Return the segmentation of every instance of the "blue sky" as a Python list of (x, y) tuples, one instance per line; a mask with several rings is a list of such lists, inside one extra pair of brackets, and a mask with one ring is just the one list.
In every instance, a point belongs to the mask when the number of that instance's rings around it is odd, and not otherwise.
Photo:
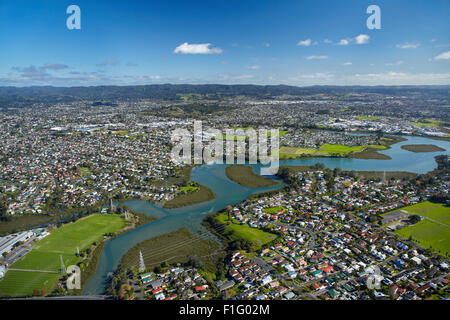
[[(280, 84), (299, 85), (392, 85), (415, 84), (450, 84), (450, 0), (331, 1), (268, 0), (186, 1), (120, 1), (42, 0), (36, 1), (2, 0), (0, 4), (0, 85), (24, 86), (37, 85), (72, 86), (168, 83)], [(81, 30), (70, 30), (66, 27), (67, 7), (74, 4), (81, 8)], [(373, 4), (381, 8), (381, 30), (369, 30), (366, 25), (367, 17), (366, 8)]]

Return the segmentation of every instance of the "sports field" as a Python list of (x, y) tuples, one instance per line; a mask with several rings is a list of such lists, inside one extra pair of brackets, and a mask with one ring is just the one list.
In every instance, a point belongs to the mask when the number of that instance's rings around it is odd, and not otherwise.
[(81, 258), (76, 256), (77, 246), (81, 252), (90, 247), (93, 242), (103, 239), (105, 233), (115, 232), (126, 225), (126, 221), (119, 215), (92, 215), (81, 219), (73, 223), (68, 224), (52, 231), (50, 235), (35, 244), (32, 250), (21, 259), (9, 267), (11, 269), (34, 270), (28, 271), (8, 270), (5, 276), (0, 282), (0, 290), (4, 296), (18, 296), (31, 295), (34, 289), (41, 290), (44, 286), (47, 293), (50, 293), (56, 283), (61, 276), (59, 272), (61, 268), (60, 255), (62, 258), (65, 266), (76, 264), (81, 261)]
[(411, 226), (406, 227), (396, 231), (397, 234), (407, 239), (411, 236), (414, 241), (424, 248), (428, 250), (431, 246), (431, 250), (444, 256), (450, 254), (450, 208), (442, 204), (432, 203), (428, 201), (406, 207), (401, 209), (412, 215), (416, 214), (424, 217), (423, 220)]

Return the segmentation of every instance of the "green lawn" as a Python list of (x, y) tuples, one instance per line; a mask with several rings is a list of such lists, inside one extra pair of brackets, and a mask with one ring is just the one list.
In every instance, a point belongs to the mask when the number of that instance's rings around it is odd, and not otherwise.
[(442, 225), (437, 224), (428, 220), (422, 220), (414, 225), (406, 227), (396, 231), (396, 233), (406, 239), (407, 239), (411, 236), (413, 240), (416, 240), (419, 245), (424, 248), (429, 249), (431, 245), (431, 251), (441, 254), (444, 256), (448, 255), (450, 252), (450, 228)]
[(18, 296), (31, 295), (36, 287), (40, 292), (44, 288), (47, 293), (50, 293), (55, 284), (61, 276), (61, 274), (43, 273), (34, 272), (18, 271), (14, 271), (12, 270), (7, 272), (6, 276), (0, 282), (0, 286), (1, 296)]
[(125, 130), (120, 130), (118, 131), (112, 131), (111, 130), (112, 134), (123, 136), (127, 135), (131, 133), (131, 131)]
[(81, 167), (80, 170), (82, 176), (85, 177), (93, 173), (91, 171), (89, 168), (85, 167)]
[[(32, 250), (17, 262), (10, 266), (10, 268), (52, 271), (60, 271), (60, 254), (62, 257), (66, 267), (73, 264), (76, 264), (82, 260), (75, 255), (78, 247), (80, 251), (89, 248), (93, 242), (103, 239), (104, 233), (114, 232), (122, 228), (126, 225), (126, 221), (118, 215), (92, 215), (81, 219), (73, 223), (68, 224), (52, 231), (50, 235), (35, 244)], [(0, 290), (4, 295), (19, 296), (32, 294), (34, 288), (40, 289), (45, 286), (48, 294), (61, 275), (59, 274), (18, 271), (8, 271), (3, 280), (0, 281)], [(21, 282), (16, 280), (21, 278)]]
[(445, 124), (447, 122), (443, 121), (440, 121), (432, 119), (424, 119), (420, 122), (410, 122), (415, 126), (421, 128), (426, 127), (430, 127), (437, 128), (440, 126)]
[(180, 192), (194, 192), (199, 190), (199, 187), (198, 186), (188, 185), (187, 186), (181, 187), (179, 189)]
[(406, 227), (396, 231), (397, 234), (407, 239), (411, 236), (421, 246), (427, 249), (431, 246), (433, 251), (441, 254), (445, 256), (450, 253), (450, 208), (442, 204), (432, 203), (427, 201), (406, 207), (401, 209), (413, 215), (416, 214), (427, 218), (411, 226)]
[(323, 144), (320, 148), (321, 151), (324, 151), (330, 154), (336, 154), (344, 155), (353, 152), (357, 152), (361, 151), (366, 147), (362, 146), (356, 146), (352, 147), (343, 145), (335, 144)]
[(384, 145), (368, 145), (365, 147), (370, 148), (383, 150), (388, 148)]
[(219, 222), (226, 225), (225, 233), (231, 230), (233, 231), (231, 236), (231, 240), (246, 239), (252, 242), (258, 241), (260, 245), (263, 245), (274, 240), (277, 236), (274, 234), (269, 233), (257, 228), (252, 228), (247, 224), (240, 224), (240, 221), (233, 219), (231, 223), (228, 221), (228, 217), (227, 213), (222, 213), (216, 217)]
[(357, 116), (356, 119), (363, 120), (377, 120), (381, 118), (374, 116), (373, 116)]
[(444, 204), (434, 203), (427, 201), (420, 203), (406, 207), (401, 209), (407, 211), (412, 214), (416, 214), (432, 219), (450, 226), (450, 207), (445, 206)]
[(295, 158), (302, 155), (321, 156), (326, 156), (335, 155), (344, 156), (353, 153), (361, 152), (363, 150), (368, 147), (384, 149), (386, 147), (380, 146), (353, 146), (353, 147), (337, 144), (324, 144), (318, 149), (308, 148), (286, 147), (281, 147), (279, 151), (279, 158), (284, 159)]
[(283, 210), (284, 212), (285, 208), (281, 206), (276, 206), (278, 207), (267, 208), (263, 209), (263, 213), (264, 212), (272, 214), (276, 213), (282, 210)]

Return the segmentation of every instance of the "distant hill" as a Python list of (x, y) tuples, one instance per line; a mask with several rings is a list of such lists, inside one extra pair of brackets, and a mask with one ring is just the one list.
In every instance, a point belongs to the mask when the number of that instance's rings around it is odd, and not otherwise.
[(320, 86), (300, 87), (281, 85), (264, 86), (260, 85), (226, 85), (210, 84), (200, 85), (178, 84), (160, 84), (156, 85), (114, 86), (68, 87), (37, 86), (29, 87), (0, 87), (0, 107), (20, 107), (34, 103), (45, 102), (49, 103), (78, 101), (82, 100), (99, 101), (105, 100), (110, 101), (122, 101), (142, 99), (150, 99), (172, 101), (182, 101), (181, 95), (192, 94), (199, 94), (208, 95), (210, 99), (225, 97), (245, 96), (262, 99), (284, 95), (301, 96), (313, 94), (334, 94), (359, 93), (402, 94), (411, 94), (421, 91), (438, 96), (448, 97), (450, 90), (450, 86)]

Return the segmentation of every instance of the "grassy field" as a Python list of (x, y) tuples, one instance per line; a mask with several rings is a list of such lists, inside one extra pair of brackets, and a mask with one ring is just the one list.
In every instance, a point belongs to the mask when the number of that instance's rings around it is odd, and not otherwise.
[(215, 272), (215, 256), (211, 255), (221, 248), (218, 243), (195, 236), (187, 228), (182, 228), (176, 231), (141, 242), (131, 249), (123, 256), (120, 267), (124, 269), (126, 268), (139, 267), (139, 253), (142, 251), (146, 268), (150, 270), (154, 267), (161, 265), (164, 261), (169, 264), (176, 263), (186, 263), (191, 255), (196, 255), (204, 264), (207, 270)]
[(407, 239), (411, 236), (414, 241), (424, 248), (428, 249), (431, 247), (431, 251), (441, 254), (445, 256), (450, 254), (450, 208), (442, 204), (432, 203), (427, 201), (418, 204), (402, 208), (401, 210), (405, 210), (412, 215), (416, 214), (425, 217), (425, 219), (415, 224), (396, 231), (397, 234)]
[(436, 128), (437, 128), (447, 123), (444, 121), (440, 121), (432, 119), (425, 119), (415, 122), (414, 121), (410, 123), (419, 128), (429, 127)]
[(411, 152), (431, 152), (446, 151), (446, 150), (437, 146), (430, 144), (419, 144), (415, 145), (404, 145), (400, 147)]
[(195, 192), (199, 190), (199, 187), (194, 185), (189, 185), (181, 187), (179, 189), (180, 192)]
[(377, 120), (381, 118), (374, 116), (373, 116), (357, 116), (356, 119), (363, 120)]
[(89, 168), (85, 167), (81, 167), (80, 170), (82, 177), (85, 177), (92, 174), (91, 170)]
[(427, 201), (420, 203), (406, 207), (401, 209), (407, 211), (412, 214), (417, 214), (437, 221), (450, 226), (450, 207), (445, 206), (444, 204), (434, 203)]
[(432, 222), (428, 220), (423, 220), (412, 226), (411, 225), (396, 231), (396, 233), (406, 239), (407, 239), (411, 236), (413, 241), (417, 242), (420, 246), (426, 249), (430, 249), (435, 252), (447, 257), (450, 252), (450, 234), (449, 227), (445, 227), (441, 225)]
[(330, 154), (338, 154), (341, 156), (351, 153), (355, 152), (359, 152), (363, 150), (366, 146), (351, 146), (353, 147), (336, 144), (338, 145), (330, 144), (323, 144), (320, 148), (319, 150), (324, 151)]
[(279, 206), (275, 207), (267, 208), (263, 209), (263, 213), (264, 212), (272, 214), (277, 213), (280, 211), (284, 211), (285, 209), (285, 208), (281, 206)]
[[(77, 246), (81, 252), (90, 247), (93, 242), (101, 240), (105, 233), (115, 232), (126, 225), (126, 221), (121, 217), (117, 215), (92, 215), (63, 226), (52, 231), (50, 235), (35, 244), (32, 250), (17, 262), (10, 266), (10, 268), (48, 271), (59, 272), (61, 267), (60, 262), (60, 256), (62, 256), (65, 266), (76, 264), (81, 261), (81, 258), (76, 256)], [(10, 270), (0, 282), (0, 290), (4, 295), (13, 296), (18, 296), (31, 295), (34, 289), (40, 290), (44, 287), (49, 294), (61, 275), (57, 273), (52, 273), (21, 271)]]
[(169, 208), (174, 208), (191, 205), (197, 203), (208, 201), (214, 199), (215, 195), (213, 191), (209, 188), (205, 186), (199, 184), (199, 187), (195, 187), (197, 191), (191, 192), (184, 194), (180, 194), (176, 196), (172, 199), (168, 201), (164, 204), (164, 208), (171, 209)]
[(123, 136), (127, 135), (131, 133), (131, 131), (123, 130), (119, 131), (112, 131), (111, 130), (112, 134)]
[(352, 147), (343, 145), (335, 144), (324, 144), (318, 149), (308, 148), (286, 147), (285, 146), (281, 147), (279, 151), (279, 155), (280, 159), (290, 159), (297, 158), (301, 156), (346, 156), (353, 153), (357, 153), (362, 151), (366, 148), (369, 148), (369, 146), (354, 146)]
[(275, 234), (269, 233), (260, 229), (256, 228), (252, 228), (247, 224), (241, 224), (239, 220), (232, 219), (231, 223), (228, 219), (227, 213), (222, 213), (216, 216), (217, 221), (225, 225), (225, 230), (224, 235), (231, 231), (231, 235), (229, 235), (230, 240), (246, 239), (254, 243), (259, 247), (274, 240), (277, 236)]
[(243, 165), (231, 165), (226, 168), (226, 174), (229, 179), (238, 183), (244, 186), (253, 188), (270, 186), (279, 184), (279, 183), (270, 179), (261, 176), (254, 173), (251, 167)]

